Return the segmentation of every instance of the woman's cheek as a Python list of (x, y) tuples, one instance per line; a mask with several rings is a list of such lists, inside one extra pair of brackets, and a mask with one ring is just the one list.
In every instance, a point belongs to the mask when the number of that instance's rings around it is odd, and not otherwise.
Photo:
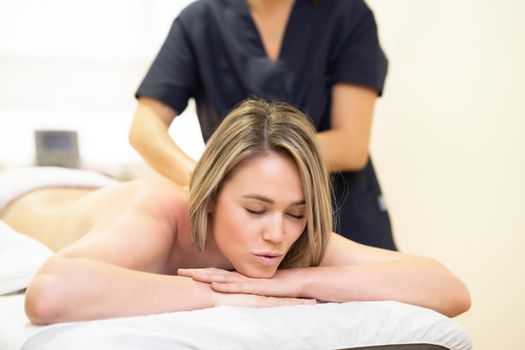
[(291, 222), (289, 223), (287, 228), (287, 232), (289, 232), (288, 236), (289, 240), (289, 245), (291, 246), (301, 235), (304, 232), (306, 225), (300, 222), (294, 221), (296, 222)]

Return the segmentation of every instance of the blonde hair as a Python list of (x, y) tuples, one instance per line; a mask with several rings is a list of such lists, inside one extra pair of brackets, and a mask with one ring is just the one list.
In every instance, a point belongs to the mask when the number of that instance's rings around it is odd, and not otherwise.
[(195, 169), (190, 185), (190, 217), (194, 244), (200, 251), (204, 250), (208, 229), (209, 206), (217, 197), (224, 183), (240, 164), (249, 160), (258, 155), (271, 152), (276, 152), (287, 156), (296, 163), (301, 177), (306, 206), (307, 224), (305, 230), (292, 246), (281, 264), (280, 268), (311, 266), (319, 265), (324, 255), (332, 227), (331, 198), (329, 177), (316, 140), (315, 130), (307, 117), (297, 109), (285, 103), (275, 103), (259, 100), (249, 99), (239, 105), (229, 113), (211, 137)]

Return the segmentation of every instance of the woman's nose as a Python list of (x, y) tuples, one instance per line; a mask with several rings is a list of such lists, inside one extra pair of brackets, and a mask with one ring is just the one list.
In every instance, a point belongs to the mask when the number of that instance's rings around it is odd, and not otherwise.
[(270, 241), (274, 243), (279, 243), (283, 240), (284, 234), (284, 229), (283, 225), (284, 223), (282, 215), (278, 214), (273, 214), (269, 219), (263, 233), (263, 240)]

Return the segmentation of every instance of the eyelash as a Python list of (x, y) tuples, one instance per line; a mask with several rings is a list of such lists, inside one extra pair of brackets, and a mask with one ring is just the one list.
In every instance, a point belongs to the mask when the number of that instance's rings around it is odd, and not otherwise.
[(258, 215), (262, 215), (266, 212), (264, 210), (262, 211), (250, 210), (252, 209), (245, 208), (245, 210), (251, 214)]
[[(265, 210), (261, 211), (257, 211), (246, 208), (244, 209), (249, 213), (254, 215), (259, 216), (263, 215), (266, 211)], [(298, 215), (300, 216), (290, 214), (286, 214), (289, 216), (293, 218), (293, 219), (300, 220), (304, 218), (304, 215)]]
[(304, 217), (304, 215), (299, 215), (299, 216), (288, 214), (288, 215), (294, 219), (298, 220), (302, 220)]

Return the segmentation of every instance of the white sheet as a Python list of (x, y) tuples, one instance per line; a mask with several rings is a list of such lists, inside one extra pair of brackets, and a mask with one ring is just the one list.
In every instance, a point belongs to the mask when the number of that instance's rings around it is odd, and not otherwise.
[(453, 350), (470, 350), (472, 346), (468, 335), (458, 323), (432, 310), (396, 302), (350, 302), (339, 304), (334, 303), (261, 309), (226, 307), (154, 315), (62, 324), (40, 327), (30, 325), (23, 311), (23, 295), (0, 296), (0, 350), (83, 350), (202, 349), (330, 349), (377, 345), (426, 343), (440, 345)]

